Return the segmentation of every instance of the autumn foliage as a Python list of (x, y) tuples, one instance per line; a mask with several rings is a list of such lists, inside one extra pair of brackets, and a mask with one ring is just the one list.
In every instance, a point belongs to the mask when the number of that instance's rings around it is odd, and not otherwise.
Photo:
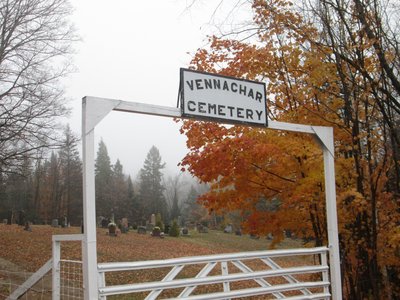
[[(355, 15), (347, 17), (340, 16), (340, 7), (331, 8), (324, 0), (318, 10), (313, 10), (313, 18), (286, 1), (252, 1), (257, 39), (231, 39), (211, 37), (209, 47), (198, 50), (192, 61), (192, 67), (199, 70), (266, 82), (270, 118), (278, 121), (334, 127), (335, 140), (337, 205), (339, 221), (341, 260), (345, 298), (352, 299), (399, 297), (400, 252), (399, 213), (399, 133), (395, 129), (400, 119), (397, 103), (393, 101), (400, 91), (385, 64), (385, 58), (394, 66), (400, 59), (396, 51), (383, 42), (377, 46), (367, 28), (380, 25), (370, 14), (363, 20), (363, 13), (372, 13), (369, 6), (360, 1), (351, 2), (346, 9), (351, 9)], [(211, 190), (200, 198), (201, 203), (211, 211), (223, 214), (233, 211), (240, 211), (244, 221), (242, 225), (247, 232), (261, 234), (273, 233), (276, 243), (282, 239), (284, 230), (290, 230), (307, 241), (312, 240), (316, 245), (327, 244), (322, 153), (318, 145), (309, 136), (257, 128), (251, 128), (185, 120), (180, 130), (187, 135), (189, 152), (182, 162), (182, 167), (211, 185)], [(344, 31), (341, 36), (329, 21), (336, 19)], [(379, 47), (386, 47), (387, 57), (382, 59)], [(389, 34), (383, 38), (390, 39)]]

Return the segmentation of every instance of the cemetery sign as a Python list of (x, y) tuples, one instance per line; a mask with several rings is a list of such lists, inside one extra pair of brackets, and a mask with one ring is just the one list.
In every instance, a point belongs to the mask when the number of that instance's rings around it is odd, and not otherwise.
[(182, 116), (190, 118), (216, 120), (225, 123), (241, 123), (259, 126), (267, 126), (267, 118), (266, 99), (265, 92), (266, 88), (264, 83), (246, 80), (180, 68), (180, 93)]

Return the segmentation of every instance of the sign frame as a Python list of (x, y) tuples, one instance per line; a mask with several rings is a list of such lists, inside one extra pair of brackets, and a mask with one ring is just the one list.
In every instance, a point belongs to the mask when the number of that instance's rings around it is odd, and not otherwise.
[[(184, 68), (180, 68), (180, 81), (179, 86), (178, 105), (177, 105), (179, 109), (179, 102), (182, 115), (182, 117), (192, 119), (196, 119), (204, 121), (217, 122), (225, 124), (242, 125), (257, 127), (268, 127), (268, 115), (266, 91), (266, 84), (263, 82), (254, 81), (250, 80), (217, 74), (200, 71)], [(204, 76), (225, 80), (225, 82), (229, 81), (237, 85), (242, 83), (250, 85), (256, 85), (261, 86), (262, 90), (262, 94), (261, 103), (263, 103), (262, 111), (265, 116), (265, 122), (252, 122), (244, 118), (243, 121), (235, 119), (230, 118), (226, 118), (215, 116), (211, 116), (206, 114), (202, 115), (197, 114), (188, 112), (185, 108), (186, 101), (193, 101), (192, 99), (188, 100), (185, 96), (185, 92), (184, 83), (185, 78), (184, 76), (185, 72), (198, 74), (204, 77)], [(245, 110), (245, 108), (240, 107), (239, 109)], [(199, 99), (197, 103), (202, 103)], [(246, 114), (249, 109), (247, 107)], [(216, 105), (215, 103), (210, 105)], [(232, 115), (232, 109), (231, 112)]]

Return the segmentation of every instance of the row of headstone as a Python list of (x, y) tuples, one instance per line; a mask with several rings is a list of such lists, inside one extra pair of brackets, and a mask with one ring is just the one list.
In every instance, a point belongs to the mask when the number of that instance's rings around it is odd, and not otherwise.
[(227, 224), (224, 229), (224, 233), (229, 233), (229, 234), (234, 232), (235, 234), (236, 235), (241, 236), (242, 234), (241, 229), (239, 228), (235, 230), (234, 229), (232, 225), (233, 224)]
[(197, 224), (196, 228), (199, 233), (208, 233), (208, 227), (203, 225), (204, 224), (199, 224), (201, 223)]
[(69, 224), (66, 216), (63, 217), (58, 219), (57, 218), (53, 219), (52, 218), (51, 225), (51, 226), (56, 228), (61, 227), (66, 228), (64, 227), (68, 227), (70, 226)]
[(7, 213), (7, 218), (4, 218), (3, 220), (3, 224), (11, 225), (13, 224), (17, 224), (21, 226), (25, 225), (26, 221), (26, 218), (24, 210), (17, 211), (9, 210)]
[[(25, 231), (29, 231), (31, 232), (32, 230), (31, 223), (28, 221), (26, 221), (24, 225), (24, 229)], [(2, 223), (5, 225), (9, 224), (8, 219), (4, 219), (3, 218)]]

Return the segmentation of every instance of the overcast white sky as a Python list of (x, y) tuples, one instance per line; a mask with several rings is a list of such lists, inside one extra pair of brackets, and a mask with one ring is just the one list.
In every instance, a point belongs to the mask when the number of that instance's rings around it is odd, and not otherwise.
[[(65, 85), (73, 110), (70, 122), (72, 130), (80, 134), (81, 130), (81, 99), (85, 96), (93, 96), (176, 107), (179, 82), (179, 68), (188, 66), (192, 56), (197, 49), (206, 45), (206, 36), (216, 30), (209, 22), (220, 0), (198, 0), (190, 10), (185, 9), (192, 1), (177, 0), (129, 1), (125, 0), (70, 0), (75, 9), (73, 20), (83, 41), (77, 45), (77, 53), (74, 61), (78, 71), (67, 79)], [(185, 137), (179, 134), (179, 127), (172, 119), (117, 112), (112, 112), (95, 129), (96, 145), (101, 137), (107, 146), (113, 164), (119, 158), (124, 167), (124, 172), (135, 178), (143, 164), (147, 153), (153, 144), (157, 147), (167, 165), (166, 170), (175, 175), (178, 171), (177, 164), (186, 154)]]

